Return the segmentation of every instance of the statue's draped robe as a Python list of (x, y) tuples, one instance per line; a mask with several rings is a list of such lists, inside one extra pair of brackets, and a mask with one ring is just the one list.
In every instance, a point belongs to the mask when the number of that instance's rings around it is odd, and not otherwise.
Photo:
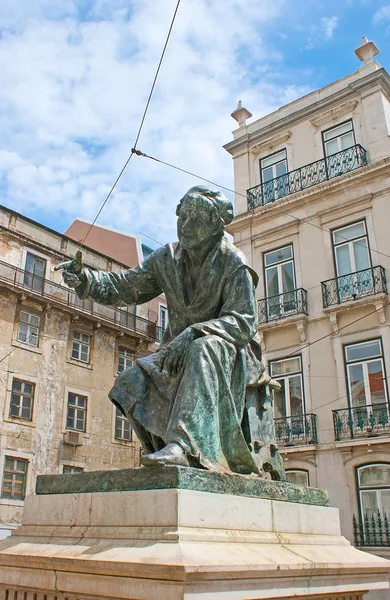
[(193, 464), (222, 472), (252, 473), (258, 472), (242, 430), (246, 385), (258, 381), (262, 371), (260, 346), (254, 339), (258, 326), (255, 290), (257, 275), (246, 263), (242, 254), (223, 237), (208, 255), (203, 264), (195, 288), (191, 284), (186, 253), (178, 243), (166, 245), (152, 254), (140, 265), (125, 272), (115, 273), (85, 269), (86, 280), (77, 290), (80, 297), (90, 297), (100, 303), (108, 305), (139, 304), (149, 301), (163, 292), (167, 300), (169, 325), (161, 347), (189, 327), (199, 336), (191, 344), (185, 356), (183, 367), (178, 375), (170, 377), (166, 371), (159, 372), (157, 353), (138, 359), (135, 365), (128, 368), (119, 375), (109, 397), (130, 421), (144, 448), (152, 453), (171, 442), (177, 442), (186, 450)]

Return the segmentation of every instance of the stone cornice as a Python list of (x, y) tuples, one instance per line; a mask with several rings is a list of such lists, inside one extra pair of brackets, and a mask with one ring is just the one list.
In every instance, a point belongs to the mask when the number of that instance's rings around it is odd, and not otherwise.
[[(316, 101), (309, 105), (301, 108), (279, 119), (275, 114), (275, 121), (263, 127), (259, 123), (259, 128), (251, 133), (245, 134), (223, 146), (231, 155), (235, 156), (237, 152), (240, 152), (243, 146), (250, 147), (257, 144), (262, 144), (264, 139), (276, 135), (279, 130), (290, 127), (300, 121), (315, 118), (316, 113), (319, 117), (326, 111), (330, 111), (335, 104), (351, 99), (351, 95), (356, 100), (359, 93), (371, 88), (378, 83), (386, 97), (390, 99), (390, 77), (383, 68), (374, 72), (359, 80), (352, 82), (342, 89), (321, 100)], [(248, 126), (248, 129), (256, 124), (254, 123)]]
[(265, 151), (271, 151), (278, 145), (288, 140), (292, 136), (292, 132), (288, 130), (288, 131), (270, 138), (261, 143), (251, 147), (250, 152), (255, 155), (257, 155)]
[(358, 104), (358, 100), (354, 99), (337, 106), (317, 116), (310, 120), (310, 123), (316, 128), (320, 126), (325, 123), (329, 122), (347, 114), (353, 111)]

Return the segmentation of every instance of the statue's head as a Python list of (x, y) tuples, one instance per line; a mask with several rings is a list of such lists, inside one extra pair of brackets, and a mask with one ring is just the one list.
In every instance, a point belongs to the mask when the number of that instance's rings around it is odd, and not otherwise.
[(232, 204), (221, 192), (213, 190), (205, 186), (194, 186), (184, 195), (176, 209), (176, 214), (178, 218), (177, 226), (178, 238), (182, 246), (189, 249), (193, 248), (213, 238), (220, 239), (223, 235), (225, 226), (229, 224), (233, 218), (233, 208)]

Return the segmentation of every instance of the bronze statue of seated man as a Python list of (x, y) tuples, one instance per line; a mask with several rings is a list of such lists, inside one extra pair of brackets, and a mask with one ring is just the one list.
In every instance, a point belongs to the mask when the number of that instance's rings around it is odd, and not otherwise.
[(111, 400), (129, 420), (144, 449), (142, 460), (143, 466), (164, 465), (180, 465), (198, 467), (226, 473), (259, 474), (260, 468), (253, 456), (253, 448), (243, 425), (247, 386), (256, 385), (264, 370), (261, 361), (261, 348), (256, 339), (258, 328), (257, 306), (255, 293), (258, 277), (247, 263), (243, 254), (224, 237), (224, 229), (233, 219), (233, 205), (221, 193), (198, 185), (190, 189), (180, 201), (176, 211), (178, 242), (159, 248), (137, 267), (120, 273), (97, 271), (84, 267), (79, 258), (58, 267), (64, 268), (63, 277), (67, 285), (75, 289), (80, 298), (89, 297), (100, 303), (108, 305), (141, 304), (154, 298), (163, 292), (166, 296), (169, 323), (159, 350), (155, 353), (139, 359), (119, 375), (109, 395)]

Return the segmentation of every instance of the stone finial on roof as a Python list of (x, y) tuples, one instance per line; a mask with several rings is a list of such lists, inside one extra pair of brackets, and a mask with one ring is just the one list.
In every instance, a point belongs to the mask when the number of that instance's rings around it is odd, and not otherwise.
[(361, 61), (366, 64), (372, 62), (374, 56), (379, 55), (379, 50), (374, 42), (370, 41), (364, 36), (362, 38), (361, 45), (355, 49), (355, 53)]
[(249, 112), (246, 108), (242, 106), (242, 104), (241, 99), (238, 103), (237, 109), (231, 113), (231, 117), (237, 121), (240, 127), (244, 127), (246, 124), (246, 120), (251, 117), (252, 117), (252, 113)]

